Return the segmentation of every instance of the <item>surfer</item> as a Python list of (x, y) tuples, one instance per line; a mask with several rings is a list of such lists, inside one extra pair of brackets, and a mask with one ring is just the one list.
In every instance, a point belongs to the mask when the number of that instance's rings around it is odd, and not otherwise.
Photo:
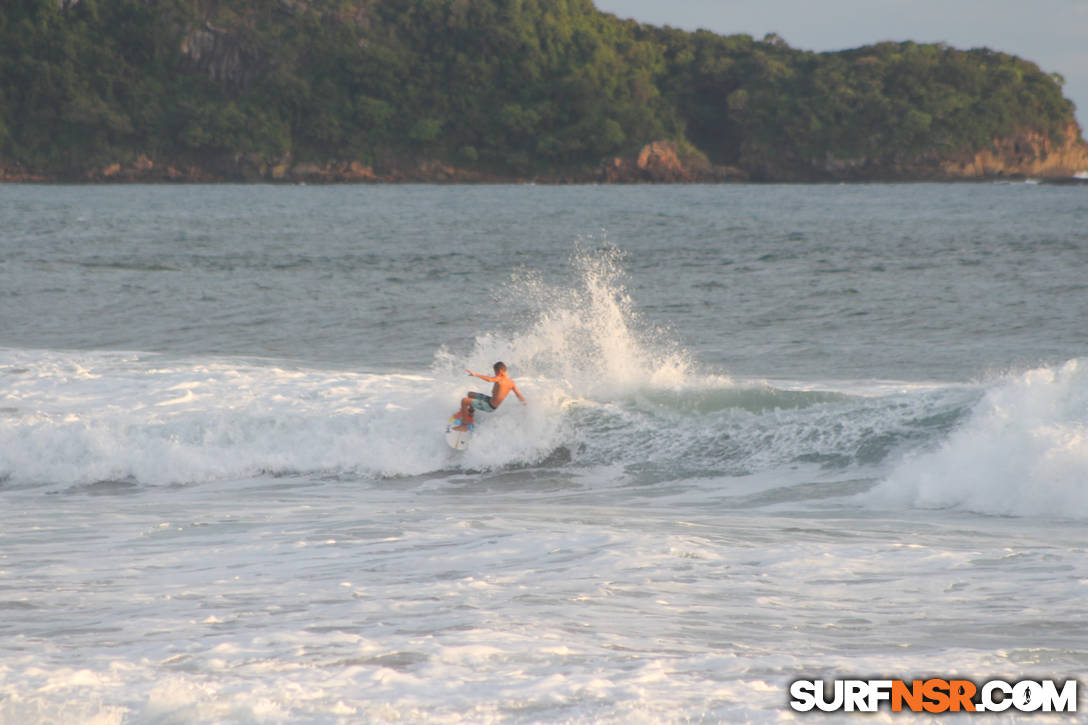
[(487, 412), (493, 412), (512, 390), (522, 404), (526, 404), (526, 400), (518, 390), (514, 380), (507, 375), (505, 364), (501, 361), (495, 363), (493, 367), (495, 376), (485, 376), (466, 369), (468, 374), (494, 384), (490, 395), (474, 392), (469, 392), (466, 397), (462, 399), (459, 417), (462, 423), (452, 430), (464, 431), (468, 430), (468, 424), (472, 422), (474, 410), (481, 410)]

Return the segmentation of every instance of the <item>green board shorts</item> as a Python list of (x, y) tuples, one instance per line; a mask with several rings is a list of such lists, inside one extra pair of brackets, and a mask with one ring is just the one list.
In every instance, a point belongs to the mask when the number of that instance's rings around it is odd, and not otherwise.
[(491, 404), (491, 400), (490, 396), (482, 393), (469, 392), (468, 396), (471, 400), (472, 408), (486, 412), (493, 412), (496, 408)]

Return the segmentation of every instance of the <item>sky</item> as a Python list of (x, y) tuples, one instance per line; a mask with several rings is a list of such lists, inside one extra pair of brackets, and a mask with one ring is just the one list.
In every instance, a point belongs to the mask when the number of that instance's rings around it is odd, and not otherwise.
[(758, 39), (773, 31), (795, 48), (818, 51), (837, 50), (887, 41), (943, 42), (960, 49), (984, 46), (1031, 60), (1047, 73), (1059, 73), (1067, 80), (1063, 93), (1077, 105), (1077, 117), (1083, 132), (1088, 131), (1088, 0), (612, 0), (594, 0), (598, 9), (642, 22), (691, 30), (702, 28), (722, 34), (746, 33)]

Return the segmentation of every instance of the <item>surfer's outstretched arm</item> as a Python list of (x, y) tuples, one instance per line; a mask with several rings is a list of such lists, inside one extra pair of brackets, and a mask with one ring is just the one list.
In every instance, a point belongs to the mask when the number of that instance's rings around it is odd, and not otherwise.
[(498, 378), (493, 376), (488, 376), (472, 372), (466, 368), (466, 372), (471, 376), (477, 377), (488, 382), (496, 382)]
[(527, 405), (527, 401), (517, 388), (516, 384), (512, 385), (512, 390), (523, 405)]

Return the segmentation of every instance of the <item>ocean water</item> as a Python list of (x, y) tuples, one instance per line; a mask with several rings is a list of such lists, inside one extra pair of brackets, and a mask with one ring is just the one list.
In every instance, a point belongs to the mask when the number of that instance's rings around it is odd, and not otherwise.
[[(542, 187), (530, 186), (0, 186), (0, 723), (678, 723), (836, 721), (789, 711), (788, 683), (796, 679), (847, 677), (1081, 678), (1088, 666), (1088, 189), (1026, 184), (919, 185)], [(466, 391), (488, 389), (463, 370), (485, 371), (503, 359), (527, 400), (481, 416), (470, 449), (455, 453), (443, 442), (444, 423)], [(1076, 715), (1032, 715), (1031, 722), (1074, 722)], [(918, 721), (886, 710), (866, 721)]]

